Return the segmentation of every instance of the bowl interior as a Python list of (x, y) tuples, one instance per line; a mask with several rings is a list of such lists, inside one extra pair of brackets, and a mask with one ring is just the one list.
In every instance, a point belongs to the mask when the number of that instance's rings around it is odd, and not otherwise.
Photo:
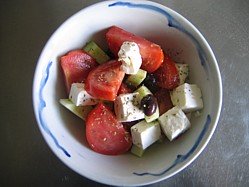
[[(108, 184), (117, 185), (137, 185), (153, 183), (169, 177), (173, 175), (185, 167), (194, 160), (205, 146), (209, 140), (216, 126), (219, 115), (221, 104), (221, 82), (218, 67), (214, 56), (210, 48), (205, 40), (197, 30), (185, 19), (175, 12), (161, 5), (147, 1), (123, 2), (107, 1), (89, 7), (79, 12), (66, 21), (52, 36), (45, 47), (40, 57), (35, 74), (33, 90), (33, 99), (35, 112), (40, 129), (46, 141), (55, 154), (67, 165), (75, 171), (84, 176), (96, 181)], [(158, 44), (177, 62), (188, 63), (190, 67), (190, 71), (189, 82), (197, 84), (201, 88), (203, 96), (204, 106), (200, 116), (196, 117), (192, 115), (191, 122), (192, 127), (185, 133), (176, 140), (172, 142), (166, 140), (162, 143), (155, 144), (147, 150), (144, 156), (140, 158), (128, 153), (120, 156), (106, 156), (93, 152), (88, 146), (85, 137), (85, 129), (84, 122), (62, 107), (59, 103), (59, 99), (66, 98), (65, 90), (58, 58), (70, 50), (82, 48), (88, 40), (92, 40), (99, 44), (103, 49), (107, 49), (105, 38), (105, 33), (108, 27), (116, 25), (126, 30), (144, 37)]]

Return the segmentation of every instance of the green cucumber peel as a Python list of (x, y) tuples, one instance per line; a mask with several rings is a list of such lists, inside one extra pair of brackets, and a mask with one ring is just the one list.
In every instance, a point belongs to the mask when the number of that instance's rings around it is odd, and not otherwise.
[(131, 149), (131, 153), (139, 157), (142, 157), (145, 151), (146, 150), (144, 150), (141, 148), (140, 148), (137, 146), (133, 144)]
[(86, 46), (82, 49), (85, 51), (89, 54), (100, 64), (104, 63), (110, 60), (110, 58), (96, 43), (92, 41), (91, 41), (86, 44)]
[(77, 106), (69, 99), (60, 99), (59, 101), (62, 106), (63, 106), (73, 113), (77, 116), (84, 120), (86, 120), (86, 118), (88, 114), (93, 108), (93, 106)]
[(138, 92), (139, 94), (140, 100), (144, 97), (149, 94), (153, 94), (152, 93), (146, 86), (143, 85), (139, 87), (135, 92)]
[(159, 107), (157, 106), (156, 112), (150, 116), (146, 116), (145, 114), (145, 119), (147, 123), (149, 123), (159, 118)]
[(138, 74), (130, 75), (129, 75), (126, 81), (126, 84), (131, 85), (135, 87), (139, 86), (143, 81), (146, 77), (147, 75), (147, 71), (145, 71), (141, 69), (139, 69), (137, 73)]

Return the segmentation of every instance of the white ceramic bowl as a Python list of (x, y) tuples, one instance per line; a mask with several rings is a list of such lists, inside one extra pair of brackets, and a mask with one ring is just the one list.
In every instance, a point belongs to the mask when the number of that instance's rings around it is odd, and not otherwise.
[[(67, 166), (83, 176), (98, 182), (113, 185), (136, 186), (154, 183), (169, 178), (183, 169), (187, 166), (198, 156), (208, 143), (216, 127), (220, 113), (222, 101), (222, 84), (219, 69), (214, 54), (206, 41), (199, 31), (186, 19), (174, 11), (166, 7), (156, 3), (147, 1), (125, 1), (120, 2), (112, 1), (106, 1), (91, 6), (80, 11), (63, 23), (51, 37), (44, 48), (39, 59), (35, 73), (33, 85), (33, 103), (35, 114), (41, 133), (52, 150)], [(107, 48), (104, 36), (107, 28), (113, 25), (116, 25), (129, 31), (142, 36), (158, 44), (178, 62), (184, 62), (189, 64), (190, 68), (190, 82), (195, 83), (201, 88), (203, 94), (204, 108), (199, 117), (193, 117), (191, 120), (192, 127), (178, 139), (172, 142), (167, 141), (161, 144), (154, 144), (141, 159), (131, 154), (126, 154), (118, 156), (107, 156), (99, 154), (91, 150), (88, 146), (85, 137), (84, 123), (78, 118), (64, 108), (59, 103), (59, 99), (66, 97), (64, 90), (64, 85), (59, 66), (58, 57), (73, 49), (81, 48), (91, 39), (99, 43), (102, 48)]]

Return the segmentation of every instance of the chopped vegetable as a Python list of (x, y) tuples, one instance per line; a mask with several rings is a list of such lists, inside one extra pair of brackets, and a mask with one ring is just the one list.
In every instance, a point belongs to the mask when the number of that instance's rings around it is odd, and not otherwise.
[(144, 150), (140, 148), (134, 144), (133, 144), (131, 149), (131, 153), (132, 153), (137, 156), (140, 157), (142, 157), (145, 151), (146, 150)]
[(91, 41), (87, 43), (83, 50), (77, 50), (71, 51), (60, 58), (60, 63), (65, 80), (65, 85), (70, 98), (66, 99), (60, 99), (60, 103), (66, 108), (79, 117), (86, 121), (86, 138), (90, 148), (95, 152), (107, 155), (115, 155), (122, 154), (130, 150), (131, 153), (139, 157), (143, 155), (146, 149), (156, 142), (164, 143), (166, 137), (171, 141), (175, 139), (190, 127), (190, 119), (191, 113), (195, 116), (203, 106), (201, 91), (197, 85), (184, 83), (188, 76), (189, 64), (177, 64), (166, 54), (164, 54), (160, 46), (145, 39), (124, 30), (116, 26), (111, 26), (106, 33), (106, 40), (111, 52), (108, 56), (95, 42)]
[(102, 154), (111, 155), (116, 155), (121, 154), (126, 152), (131, 148), (132, 144), (131, 136), (130, 135), (124, 128), (122, 124), (122, 123), (117, 121), (116, 117), (108, 107), (101, 103), (99, 103), (89, 114), (86, 121), (86, 137), (89, 144), (92, 149), (97, 152)]
[(155, 73), (155, 75), (157, 79), (157, 85), (162, 88), (170, 89), (174, 89), (175, 88), (180, 84), (180, 80), (179, 76), (178, 71), (174, 62), (170, 57), (165, 55), (164, 61), (162, 65), (160, 67)]
[(108, 30), (106, 34), (106, 38), (108, 45), (110, 49), (117, 58), (118, 54), (118, 53), (123, 42), (128, 41), (137, 43), (139, 47), (141, 56), (142, 56), (142, 65), (141, 69), (142, 69), (149, 72), (149, 73), (153, 72), (158, 69), (161, 64), (162, 64), (164, 57), (163, 51), (162, 50), (160, 46), (145, 39), (139, 36), (135, 35), (116, 26), (111, 26)]
[(120, 69), (121, 63), (117, 61), (113, 60), (106, 63), (100, 65), (96, 68), (91, 71), (88, 76), (86, 82), (85, 88), (88, 93), (94, 97), (97, 98), (110, 101), (114, 101), (116, 99), (118, 91), (124, 77), (124, 72)]
[(79, 117), (84, 120), (86, 120), (86, 118), (88, 114), (93, 108), (92, 106), (75, 106), (74, 102), (73, 104), (72, 101), (69, 99), (60, 99), (59, 101), (61, 105), (62, 105), (70, 111)]
[(83, 47), (84, 51), (85, 51), (89, 54), (100, 64), (104, 63), (110, 60), (110, 58), (96, 43), (92, 41), (91, 41), (89, 42), (88, 42), (84, 48)]
[(140, 85), (146, 77), (147, 73), (147, 72), (141, 69), (139, 69), (137, 73), (138, 74), (131, 75), (130, 74), (126, 80), (126, 84), (130, 85), (134, 87), (136, 87)]
[(92, 57), (82, 50), (76, 50), (68, 52), (66, 55), (65, 55), (60, 58), (60, 64), (62, 68), (64, 76), (65, 83), (68, 95), (71, 87), (72, 82), (73, 83), (79, 83), (85, 81), (87, 77), (89, 72), (98, 65), (96, 61)]

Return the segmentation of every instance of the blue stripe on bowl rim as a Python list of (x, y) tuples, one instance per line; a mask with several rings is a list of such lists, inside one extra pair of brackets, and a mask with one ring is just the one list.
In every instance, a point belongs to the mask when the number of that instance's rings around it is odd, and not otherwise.
[(52, 139), (57, 147), (58, 148), (68, 157), (72, 157), (71, 156), (65, 148), (61, 146), (57, 139), (51, 131), (48, 126), (44, 118), (43, 111), (46, 106), (46, 103), (43, 97), (43, 91), (48, 80), (49, 76), (50, 69), (52, 65), (52, 62), (49, 62), (44, 72), (40, 83), (39, 94), (38, 112), (38, 118), (40, 123), (39, 123), (42, 128)]

